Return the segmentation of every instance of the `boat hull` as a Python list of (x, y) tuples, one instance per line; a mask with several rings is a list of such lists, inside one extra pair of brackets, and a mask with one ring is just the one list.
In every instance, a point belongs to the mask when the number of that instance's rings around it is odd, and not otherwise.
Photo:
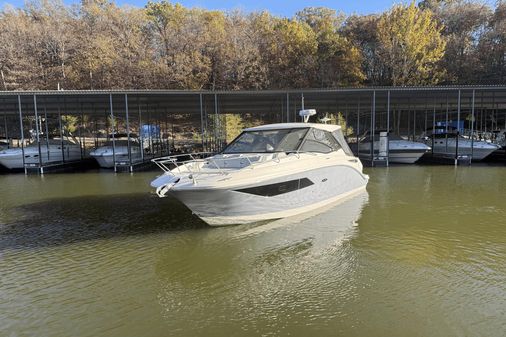
[[(471, 151), (471, 146), (461, 146), (459, 143), (458, 155), (467, 155), (472, 156), (472, 159), (479, 161), (484, 159), (498, 149), (496, 147), (487, 146), (485, 147), (473, 146), (473, 149)], [(450, 144), (449, 142), (448, 146), (442, 145), (443, 144), (438, 145), (434, 145), (434, 153), (444, 154), (452, 156), (456, 154), (456, 148), (455, 144)]]
[(390, 150), (389, 153), (389, 162), (391, 163), (412, 164), (418, 161), (427, 151), (426, 149), (421, 149), (423, 150)]
[[(94, 154), (90, 155), (96, 160), (100, 167), (105, 168), (110, 168), (114, 167), (114, 159), (113, 155), (92, 155)], [(116, 155), (116, 162), (129, 162), (129, 158), (127, 154), (125, 155)], [(132, 154), (132, 163), (135, 163), (141, 160), (141, 156)]]
[[(390, 150), (388, 154), (388, 159), (389, 163), (409, 164), (413, 164), (417, 162), (427, 151), (425, 148), (420, 150)], [(370, 158), (370, 152), (364, 152), (366, 151), (358, 153), (361, 158)], [(375, 151), (375, 155), (378, 155), (378, 151)]]
[[(109, 147), (104, 147), (95, 150), (90, 153), (90, 156), (96, 160), (100, 167), (105, 168), (113, 168), (116, 160), (117, 163), (121, 162), (126, 163), (130, 162), (128, 152), (128, 148), (124, 147), (118, 147), (113, 155), (113, 149)], [(138, 147), (136, 147), (131, 150), (132, 163), (138, 162), (142, 160), (141, 154)]]
[(178, 189), (177, 184), (170, 190), (171, 194), (182, 202), (198, 216), (208, 224), (214, 226), (241, 224), (270, 220), (292, 216), (320, 208), (364, 190), (369, 178), (351, 166), (339, 165), (320, 168), (263, 181), (250, 185), (230, 187), (225, 189), (215, 188), (201, 188), (197, 187), (190, 189)]
[[(44, 149), (41, 153), (41, 158), (39, 161), (39, 155), (38, 150), (34, 150), (31, 148), (26, 148), (24, 156), (24, 163), (23, 162), (23, 155), (21, 149), (14, 149), (10, 152), (4, 151), (7, 153), (0, 154), (0, 165), (12, 170), (24, 168), (24, 164), (28, 166), (35, 165), (39, 165), (42, 161), (42, 165), (46, 165), (56, 163), (63, 162), (63, 155), (60, 149), (52, 150), (48, 151)], [(65, 151), (65, 161), (72, 161), (81, 160), (81, 150), (78, 148)]]
[[(421, 143), (408, 141), (404, 140), (390, 140), (389, 143), (388, 155), (388, 159), (389, 163), (412, 164), (419, 160), (431, 147)], [(359, 154), (361, 158), (366, 158), (370, 157), (371, 144), (370, 142), (366, 142), (359, 145), (360, 150)], [(379, 152), (379, 142), (375, 140), (374, 145), (374, 150), (376, 156)]]

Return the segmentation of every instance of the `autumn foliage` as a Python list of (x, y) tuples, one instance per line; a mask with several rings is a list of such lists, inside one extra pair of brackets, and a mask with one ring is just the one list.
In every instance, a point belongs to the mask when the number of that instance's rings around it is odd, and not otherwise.
[(167, 1), (148, 2), (144, 8), (120, 6), (105, 0), (84, 0), (78, 5), (68, 6), (57, 0), (37, 0), (28, 3), (22, 8), (5, 7), (0, 13), (0, 90), (62, 89), (200, 89), (223, 90), (311, 88), (331, 88), (348, 86), (385, 85), (483, 84), (503, 84), (505, 79), (506, 31), (506, 3), (499, 1), (494, 9), (478, 2), (427, 0), (418, 3), (399, 4), (382, 14), (346, 16), (331, 8), (311, 7), (303, 9), (292, 18), (275, 17), (267, 12), (245, 13), (237, 11), (226, 12), (184, 7)]

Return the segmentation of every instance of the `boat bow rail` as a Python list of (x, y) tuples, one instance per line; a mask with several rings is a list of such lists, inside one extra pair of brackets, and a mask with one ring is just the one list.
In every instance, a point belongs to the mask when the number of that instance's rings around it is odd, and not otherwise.
[[(196, 177), (199, 175), (221, 174), (226, 176), (231, 168), (235, 171), (238, 169), (248, 168), (253, 169), (257, 163), (280, 162), (281, 159), (292, 155), (299, 159), (301, 154), (306, 154), (317, 155), (310, 152), (273, 153), (229, 154), (224, 154), (223, 157), (217, 158), (213, 157), (214, 153), (208, 152), (199, 152), (195, 153), (183, 154), (167, 156), (151, 160), (166, 173), (175, 176), (175, 172), (182, 174), (188, 173), (190, 178), (196, 183)], [(240, 166), (229, 166), (231, 162), (238, 162)], [(204, 164), (209, 165), (210, 170), (202, 170)], [(268, 160), (264, 157), (268, 154), (273, 155)]]
[[(211, 152), (197, 152), (195, 153), (191, 153), (175, 155), (161, 157), (150, 160), (164, 171), (164, 172), (168, 173), (172, 173), (170, 165), (173, 165), (173, 168), (177, 168), (178, 172), (182, 173), (180, 167), (185, 165), (189, 163), (198, 162), (205, 162), (210, 160), (205, 158), (212, 156), (214, 154)], [(181, 160), (188, 156), (188, 160)]]

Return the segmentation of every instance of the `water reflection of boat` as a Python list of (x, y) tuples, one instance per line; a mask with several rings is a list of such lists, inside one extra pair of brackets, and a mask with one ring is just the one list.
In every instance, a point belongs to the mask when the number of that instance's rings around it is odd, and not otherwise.
[(343, 239), (352, 235), (354, 227), (360, 216), (363, 208), (367, 203), (369, 198), (367, 191), (361, 191), (361, 192), (320, 209), (295, 216), (272, 221), (272, 222), (251, 228), (239, 234), (240, 237), (255, 235), (270, 232), (274, 235), (274, 231), (280, 228), (288, 228), (292, 232), (300, 230), (303, 234), (306, 229), (309, 230), (314, 239), (314, 245), (328, 248), (329, 244), (328, 239), (333, 243), (340, 243)]
[[(49, 139), (48, 141), (44, 140), (40, 140), (40, 159), (39, 156), (39, 143), (35, 142), (25, 147), (24, 150), (21, 148), (12, 148), (0, 151), (0, 164), (9, 169), (18, 169), (23, 168), (24, 163), (29, 165), (48, 164), (66, 161), (73, 161), (80, 160), (82, 155), (82, 150), (79, 144), (63, 139)], [(24, 154), (24, 161), (23, 158), (23, 152)]]
[[(356, 291), (356, 278), (361, 272), (355, 272), (357, 255), (355, 249), (350, 249), (347, 243), (359, 236), (360, 228), (357, 223), (368, 200), (368, 195), (365, 191), (352, 198), (348, 198), (311, 216), (306, 214), (274, 221), (267, 224), (223, 227), (183, 234), (184, 238), (172, 241), (170, 245), (165, 244), (157, 251), (156, 270), (158, 290), (157, 297), (170, 329), (179, 326), (181, 321), (188, 317), (203, 323), (196, 327), (189, 327), (188, 332), (197, 334), (209, 325), (230, 324), (226, 315), (216, 315), (210, 320), (208, 308), (212, 307), (214, 312), (228, 312), (233, 307), (236, 324), (251, 329), (250, 322), (257, 322), (268, 317), (287, 317), (293, 314), (293, 308), (304, 310), (301, 315), (321, 310), (321, 299), (326, 298), (333, 303), (326, 303), (331, 307), (325, 313), (340, 312), (340, 305), (346, 306)], [(329, 297), (329, 284), (339, 284)], [(305, 294), (306, 301), (301, 301), (301, 294)]]
[[(344, 138), (340, 127), (336, 125), (297, 123), (267, 125), (246, 129), (220, 154), (204, 159), (194, 159), (179, 163), (177, 155), (154, 160), (166, 172), (150, 184), (156, 188), (158, 195), (162, 197), (169, 193), (181, 201), (195, 213), (210, 225), (240, 224), (288, 217), (320, 208), (365, 188), (369, 177), (363, 174), (361, 161), (353, 155)], [(170, 169), (171, 164), (177, 167)]]

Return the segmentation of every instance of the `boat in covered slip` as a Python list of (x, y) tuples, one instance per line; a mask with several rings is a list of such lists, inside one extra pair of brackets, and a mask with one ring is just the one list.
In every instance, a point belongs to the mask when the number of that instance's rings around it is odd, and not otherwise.
[(492, 132), (492, 134), (491, 141), (495, 144), (497, 144), (499, 148), (496, 150), (486, 158), (486, 161), (493, 162), (506, 162), (506, 129), (501, 129), (503, 130), (496, 130)]
[(246, 129), (220, 153), (203, 159), (198, 159), (197, 155), (187, 155), (190, 160), (181, 160), (186, 155), (172, 156), (152, 160), (163, 169), (164, 173), (151, 183), (160, 197), (172, 195), (181, 201), (198, 216), (210, 225), (224, 225), (248, 223), (283, 218), (318, 209), (365, 189), (369, 177), (363, 173), (361, 161), (354, 156), (344, 139), (340, 127), (335, 125), (300, 123), (268, 124), (267, 125)]
[[(395, 134), (389, 133), (388, 136), (388, 162), (393, 163), (412, 164), (419, 160), (423, 155), (431, 149), (428, 145), (418, 142), (406, 140)], [(378, 155), (380, 148), (380, 131), (376, 131), (373, 140), (369, 132), (365, 134), (359, 145), (359, 156), (370, 156), (371, 146), (371, 142), (374, 141), (374, 153)]]
[(1, 165), (9, 169), (20, 169), (24, 168), (24, 164), (29, 165), (38, 165), (42, 162), (42, 165), (57, 163), (65, 161), (74, 161), (82, 159), (82, 150), (79, 144), (70, 141), (65, 139), (40, 140), (40, 159), (39, 156), (39, 145), (38, 141), (25, 146), (23, 150), (21, 147), (11, 148), (0, 151), (0, 165)]
[(430, 128), (427, 132), (427, 136), (422, 136), (423, 141), (427, 144), (433, 146), (433, 153), (442, 154), (451, 156), (456, 154), (457, 146), (458, 148), (458, 156), (468, 156), (477, 161), (483, 160), (501, 147), (490, 142), (477, 140), (463, 137), (456, 132), (456, 128), (452, 127), (446, 127), (436, 127), (434, 130)]
[[(114, 137), (114, 147), (112, 139), (106, 142), (104, 145), (97, 148), (90, 152), (90, 154), (98, 163), (101, 168), (110, 168), (114, 167), (115, 162), (129, 162), (128, 138), (127, 135), (119, 134)], [(141, 146), (135, 135), (130, 137), (130, 148), (131, 158), (133, 163), (142, 161)]]

